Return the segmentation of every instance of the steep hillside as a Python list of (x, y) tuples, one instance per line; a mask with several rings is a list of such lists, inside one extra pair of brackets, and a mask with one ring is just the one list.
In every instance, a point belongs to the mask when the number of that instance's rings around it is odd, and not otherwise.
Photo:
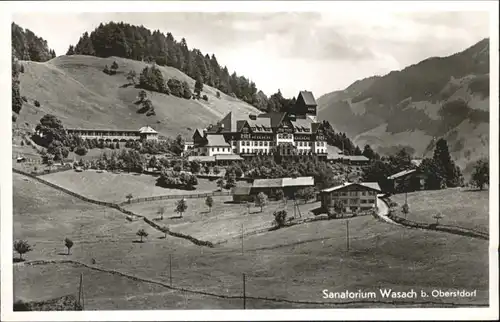
[(382, 77), (372, 77), (355, 82), (344, 91), (336, 91), (322, 96), (318, 100), (320, 120), (328, 120), (336, 130), (345, 132), (354, 139), (355, 144), (360, 145), (369, 144), (381, 154), (391, 153), (402, 147), (410, 147), (416, 156), (425, 156), (432, 152), (434, 138), (444, 137), (448, 140), (451, 152), (459, 165), (468, 172), (471, 162), (488, 154), (489, 144), (489, 39), (485, 39), (462, 52), (443, 58), (433, 57), (399, 71), (394, 71)]
[[(172, 136), (179, 134), (191, 137), (193, 128), (206, 126), (221, 119), (227, 112), (231, 111), (244, 118), (247, 114), (259, 112), (255, 108), (237, 99), (221, 93), (220, 98), (216, 97), (217, 90), (205, 85), (202, 94), (208, 95), (208, 101), (178, 98), (174, 96), (146, 91), (155, 108), (156, 115), (150, 116), (138, 113), (140, 106), (136, 105), (139, 89), (130, 86), (125, 74), (134, 69), (138, 76), (147, 63), (115, 57), (101, 58), (92, 56), (74, 55), (71, 56), (60, 56), (44, 63), (21, 61), (25, 71), (20, 76), (21, 95), (27, 98), (14, 126), (19, 126), (32, 128), (44, 114), (50, 113), (60, 118), (66, 127), (74, 127), (108, 129), (136, 129), (145, 125), (150, 125), (163, 135)], [(173, 67), (159, 66), (165, 80), (175, 78), (188, 83), (193, 90), (195, 81), (183, 73)], [(107, 75), (102, 71), (105, 65), (110, 66), (115, 60), (119, 67), (116, 75)], [(40, 107), (34, 106), (34, 100), (39, 101)]]

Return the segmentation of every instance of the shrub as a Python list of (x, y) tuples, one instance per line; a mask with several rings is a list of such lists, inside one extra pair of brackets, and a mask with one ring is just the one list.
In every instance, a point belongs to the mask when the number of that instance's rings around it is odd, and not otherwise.
[(78, 146), (74, 151), (74, 153), (80, 156), (82, 156), (86, 155), (88, 151), (87, 150), (84, 146)]
[(279, 211), (275, 211), (273, 214), (274, 218), (274, 225), (277, 227), (281, 227), (285, 226), (286, 222), (287, 214), (286, 210), (281, 210)]
[(36, 107), (40, 107), (40, 102), (38, 100), (34, 100), (34, 104)]
[(203, 100), (208, 101), (208, 96), (206, 95), (204, 95), (202, 96)]
[(29, 101), (28, 100), (26, 96), (22, 96), (22, 100), (25, 102)]
[(221, 97), (221, 95), (219, 91), (216, 92), (216, 96), (219, 100)]
[(17, 120), (17, 116), (14, 114), (12, 114), (12, 122), (16, 122)]

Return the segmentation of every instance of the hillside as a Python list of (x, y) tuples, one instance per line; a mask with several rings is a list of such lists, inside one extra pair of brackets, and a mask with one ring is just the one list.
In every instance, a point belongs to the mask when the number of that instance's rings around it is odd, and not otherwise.
[[(147, 63), (116, 57), (102, 58), (92, 56), (74, 55), (70, 56), (60, 56), (43, 63), (28, 61), (21, 61), (25, 72), (20, 74), (20, 93), (27, 98), (14, 126), (28, 127), (32, 129), (42, 116), (49, 113), (58, 117), (66, 127), (73, 127), (107, 129), (136, 129), (145, 125), (150, 125), (163, 135), (172, 136), (179, 134), (190, 138), (195, 127), (204, 127), (219, 120), (231, 110), (238, 117), (244, 117), (250, 113), (257, 113), (257, 109), (237, 99), (221, 93), (220, 99), (216, 97), (217, 90), (205, 85), (202, 94), (208, 95), (208, 101), (178, 98), (174, 96), (147, 91), (147, 95), (155, 106), (156, 115), (150, 116), (138, 113), (140, 106), (136, 105), (139, 89), (130, 86), (125, 74), (134, 69), (138, 76)], [(193, 91), (195, 81), (180, 71), (172, 67), (158, 66), (165, 80), (174, 78), (187, 81)], [(111, 66), (115, 60), (119, 67), (116, 75), (108, 75), (102, 72), (105, 65)], [(40, 101), (40, 107), (35, 107), (34, 100)]]
[(484, 39), (473, 46), (459, 53), (446, 57), (433, 57), (399, 71), (394, 71), (382, 77), (372, 77), (357, 81), (343, 91), (337, 91), (323, 95), (318, 100), (319, 119), (329, 121), (336, 130), (346, 132), (348, 136), (353, 137), (355, 144), (362, 146), (369, 143), (378, 153), (389, 154), (402, 147), (409, 147), (416, 157), (428, 156), (433, 150), (433, 138), (442, 137), (446, 138), (450, 147), (450, 151), (460, 167), (468, 173), (472, 162), (483, 156), (487, 156), (489, 147), (489, 39)]

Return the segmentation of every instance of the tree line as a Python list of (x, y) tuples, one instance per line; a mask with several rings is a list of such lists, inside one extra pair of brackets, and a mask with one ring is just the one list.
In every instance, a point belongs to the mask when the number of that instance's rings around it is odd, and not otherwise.
[(20, 60), (42, 62), (47, 61), (57, 56), (54, 50), (49, 48), (46, 40), (38, 36), (28, 29), (24, 29), (13, 22), (11, 25), (12, 47), (12, 55)]
[[(458, 187), (464, 185), (464, 179), (460, 169), (451, 158), (446, 140), (442, 138), (436, 142), (434, 153), (432, 157), (423, 159), (418, 169), (425, 177), (424, 189), (442, 189), (448, 187)], [(418, 168), (412, 162), (412, 155), (404, 148), (398, 152), (387, 157), (383, 157), (378, 160), (373, 160), (363, 173), (362, 180), (369, 182), (378, 182), (383, 191), (400, 192), (403, 191), (393, 191), (393, 187), (388, 177), (398, 172)], [(415, 186), (421, 183), (414, 181), (408, 181), (399, 187), (404, 190), (415, 190), (419, 188)]]

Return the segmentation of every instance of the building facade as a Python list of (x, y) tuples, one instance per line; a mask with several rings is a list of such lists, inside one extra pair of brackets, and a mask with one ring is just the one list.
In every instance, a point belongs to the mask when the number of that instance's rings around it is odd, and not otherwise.
[(215, 125), (210, 126), (206, 129), (196, 129), (193, 135), (193, 141), (185, 145), (185, 153), (192, 155), (205, 155), (210, 156), (220, 154), (236, 154), (245, 157), (260, 155), (274, 155), (278, 154), (283, 156), (302, 155), (315, 155), (326, 158), (327, 152), (327, 145), (322, 123), (316, 121), (316, 112), (317, 104), (311, 92), (301, 91), (294, 107), (288, 111), (263, 113), (258, 115), (250, 115), (245, 119), (236, 119), (232, 112), (228, 113), (224, 118)]
[(158, 140), (158, 132), (149, 126), (145, 126), (140, 128), (139, 130), (113, 130), (91, 129), (66, 129), (67, 133), (72, 135), (76, 135), (84, 139), (95, 139), (109, 141), (119, 141), (124, 142), (128, 141), (151, 140)]
[(326, 211), (335, 211), (335, 203), (338, 202), (342, 205), (342, 212), (349, 213), (360, 211), (366, 211), (374, 208), (377, 204), (377, 194), (382, 193), (378, 183), (367, 182), (363, 183), (345, 183), (341, 185), (325, 189), (320, 192), (321, 207)]

